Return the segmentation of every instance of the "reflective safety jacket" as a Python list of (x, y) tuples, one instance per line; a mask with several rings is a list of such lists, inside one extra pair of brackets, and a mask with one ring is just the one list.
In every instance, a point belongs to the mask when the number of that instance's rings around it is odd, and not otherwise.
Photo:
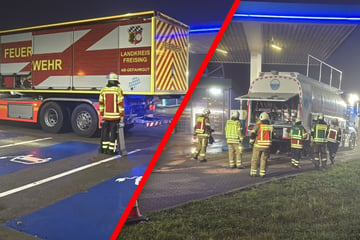
[(124, 116), (124, 100), (123, 93), (121, 88), (116, 86), (112, 86), (114, 87), (103, 87), (100, 92), (99, 99), (99, 110), (103, 120), (107, 120), (112, 121), (120, 120), (120, 118)]
[(338, 126), (332, 125), (331, 124), (328, 130), (328, 133), (327, 138), (328, 142), (330, 142), (337, 143), (341, 141), (341, 130)]
[(252, 131), (252, 136), (256, 136), (255, 141), (254, 147), (258, 148), (262, 148), (266, 149), (270, 147), (272, 142), (272, 138), (273, 126), (261, 122), (257, 124), (256, 124), (253, 130)]
[(312, 133), (311, 134), (315, 143), (326, 143), (327, 141), (327, 131), (328, 127), (325, 122), (321, 121), (323, 122), (317, 122), (312, 129)]
[(305, 128), (301, 125), (293, 125), (290, 131), (291, 147), (292, 148), (302, 149), (303, 147), (303, 140), (305, 140), (307, 136), (307, 134)]
[(232, 120), (227, 120), (225, 128), (225, 136), (227, 140), (227, 143), (239, 143), (241, 142), (243, 138), (242, 133), (242, 128), (241, 124), (239, 120), (234, 120), (230, 119)]
[(194, 128), (195, 133), (199, 136), (210, 136), (211, 130), (210, 122), (208, 117), (203, 116), (199, 116), (196, 121), (196, 124)]

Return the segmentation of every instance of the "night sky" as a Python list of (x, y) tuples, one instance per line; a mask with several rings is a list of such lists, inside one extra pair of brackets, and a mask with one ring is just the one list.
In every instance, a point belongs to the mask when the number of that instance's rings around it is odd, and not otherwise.
[(91, 0), (63, 0), (59, 1), (39, 0), (32, 1), (26, 0), (3, 0), (1, 4), (0, 23), (0, 30), (12, 29), (22, 27), (76, 20), (135, 12), (154, 10), (159, 11), (183, 22), (191, 27), (195, 27), (203, 25), (221, 25), (225, 17), (234, 1), (232, 0), (211, 1), (201, 0), (183, 0), (179, 1), (161, 0)]

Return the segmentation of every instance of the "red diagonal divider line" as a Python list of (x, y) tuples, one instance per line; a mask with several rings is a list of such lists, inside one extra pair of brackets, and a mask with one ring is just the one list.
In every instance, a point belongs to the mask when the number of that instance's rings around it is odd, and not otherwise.
[(109, 240), (116, 240), (117, 237), (135, 203), (142, 190), (156, 163), (174, 129), (188, 102), (190, 99), (199, 81), (219, 43), (231, 20), (239, 5), (241, 0), (235, 0), (221, 27), (212, 44), (202, 63), (189, 88), (173, 119), (164, 135), (145, 172), (138, 186), (134, 192), (114, 231)]

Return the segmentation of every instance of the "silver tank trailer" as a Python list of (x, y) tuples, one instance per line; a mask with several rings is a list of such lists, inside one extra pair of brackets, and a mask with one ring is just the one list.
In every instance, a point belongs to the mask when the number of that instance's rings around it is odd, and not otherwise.
[(247, 134), (249, 137), (251, 127), (255, 124), (257, 115), (263, 111), (270, 113), (271, 121), (274, 128), (274, 142), (284, 142), (288, 143), (289, 135), (289, 130), (295, 118), (300, 116), (304, 126), (309, 133), (311, 127), (312, 121), (318, 114), (323, 113), (327, 121), (336, 118), (344, 121), (346, 112), (346, 104), (341, 95), (341, 91), (324, 83), (322, 83), (296, 72), (279, 72), (274, 73), (268, 72), (264, 72), (256, 79), (251, 82), (248, 94), (240, 97), (236, 98), (244, 103), (245, 99), (248, 104), (248, 110), (246, 128), (247, 126)]

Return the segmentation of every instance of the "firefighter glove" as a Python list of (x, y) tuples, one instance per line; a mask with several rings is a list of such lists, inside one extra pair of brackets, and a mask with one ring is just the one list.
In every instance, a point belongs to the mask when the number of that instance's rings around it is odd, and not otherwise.
[(209, 138), (209, 144), (213, 144), (214, 143), (214, 139), (211, 135)]

